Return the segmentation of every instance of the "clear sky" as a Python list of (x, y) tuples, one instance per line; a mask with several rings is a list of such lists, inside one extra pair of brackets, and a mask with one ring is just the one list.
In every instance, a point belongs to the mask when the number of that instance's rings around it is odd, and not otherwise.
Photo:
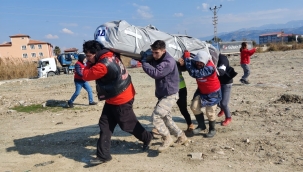
[(213, 12), (208, 8), (222, 5), (217, 14), (218, 18), (217, 33), (234, 31), (243, 28), (256, 27), (268, 24), (282, 24), (294, 20), (303, 20), (303, 0), (197, 0), (55, 0), (51, 1), (39, 0), (0, 0), (0, 43), (11, 41), (9, 36), (17, 34), (28, 34), (32, 39), (49, 42), (54, 46), (59, 46), (61, 50), (74, 47), (82, 51), (82, 47), (83, 41), (93, 39), (93, 35), (96, 28), (100, 25), (106, 22), (116, 20), (125, 20), (129, 23), (136, 26), (144, 26), (151, 24), (155, 26), (160, 30), (164, 32), (186, 34), (197, 38), (214, 35), (214, 28), (212, 22)]

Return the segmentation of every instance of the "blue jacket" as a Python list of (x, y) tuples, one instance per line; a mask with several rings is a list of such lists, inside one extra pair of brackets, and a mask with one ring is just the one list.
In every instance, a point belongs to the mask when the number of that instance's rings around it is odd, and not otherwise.
[(143, 70), (151, 77), (155, 79), (155, 87), (156, 85), (155, 95), (158, 99), (177, 93), (179, 90), (179, 78), (178, 67), (177, 67), (175, 59), (167, 52), (158, 60), (153, 59), (149, 62), (146, 62), (142, 63)]
[[(199, 78), (211, 76), (215, 71), (215, 68), (211, 66), (205, 66), (201, 69), (197, 69), (195, 63), (196, 63), (195, 61), (188, 58), (186, 58), (185, 61), (185, 65), (189, 73), (189, 75), (193, 77), (194, 78)], [(213, 106), (217, 104), (221, 101), (222, 97), (221, 91), (220, 87), (219, 89), (209, 94), (201, 94), (198, 88), (194, 94), (193, 98), (197, 96), (198, 95), (200, 95), (201, 102), (201, 106), (203, 107), (208, 106)]]

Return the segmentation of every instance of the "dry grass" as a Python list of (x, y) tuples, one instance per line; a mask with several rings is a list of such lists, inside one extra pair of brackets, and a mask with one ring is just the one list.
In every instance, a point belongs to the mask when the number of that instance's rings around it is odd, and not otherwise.
[(29, 78), (34, 77), (38, 75), (37, 70), (37, 63), (31, 60), (35, 60), (38, 61), (38, 57), (37, 59), (32, 58), (30, 59), (19, 58), (7, 57), (1, 57), (0, 60), (0, 80), (5, 80), (23, 78)]
[[(303, 44), (292, 43), (284, 44), (283, 45), (280, 43), (269, 43), (271, 44), (267, 44), (267, 49), (264, 51), (287, 51), (292, 50), (303, 49)], [(258, 49), (258, 52), (262, 52), (262, 50), (260, 49)]]

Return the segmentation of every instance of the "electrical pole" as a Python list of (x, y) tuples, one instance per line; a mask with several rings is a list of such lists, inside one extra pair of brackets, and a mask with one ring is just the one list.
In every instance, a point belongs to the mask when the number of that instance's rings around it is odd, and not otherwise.
[(281, 33), (281, 42), (283, 46), (283, 38), (284, 30), (282, 28)]
[(222, 6), (221, 3), (219, 7), (215, 6), (214, 8), (208, 8), (213, 12), (214, 16), (213, 18), (214, 32), (214, 41), (217, 42), (217, 48), (220, 48), (218, 47), (217, 32), (217, 26), (218, 20), (217, 13)]

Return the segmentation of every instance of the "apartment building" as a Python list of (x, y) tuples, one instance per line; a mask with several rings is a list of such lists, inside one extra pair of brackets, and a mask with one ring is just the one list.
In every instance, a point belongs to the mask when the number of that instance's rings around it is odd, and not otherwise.
[(36, 40), (32, 40), (29, 35), (19, 34), (10, 36), (11, 42), (7, 42), (2, 44), (0, 44), (0, 57), (20, 57), (27, 58), (48, 57), (52, 57), (53, 55), (53, 47), (50, 43)]

